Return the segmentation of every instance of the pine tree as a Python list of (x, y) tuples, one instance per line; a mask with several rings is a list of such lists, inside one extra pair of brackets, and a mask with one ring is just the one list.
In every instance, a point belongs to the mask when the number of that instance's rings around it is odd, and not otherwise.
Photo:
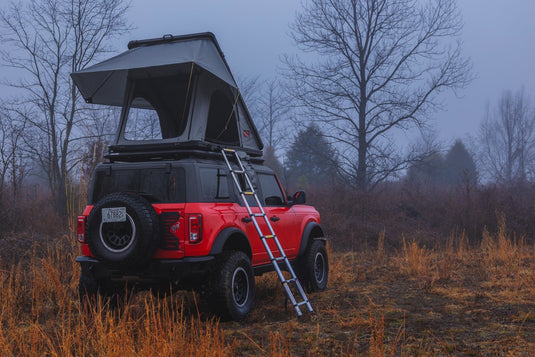
[(287, 154), (287, 173), (288, 179), (299, 187), (305, 187), (312, 184), (324, 184), (332, 181), (336, 175), (338, 163), (336, 152), (316, 125), (312, 124), (298, 133)]
[(462, 141), (457, 139), (444, 158), (444, 183), (451, 185), (456, 185), (462, 183), (466, 183), (475, 184), (477, 180), (477, 171), (476, 166), (471, 154), (468, 151)]
[(413, 165), (407, 172), (407, 176), (410, 183), (431, 186), (454, 186), (460, 184), (469, 184), (474, 185), (477, 181), (477, 171), (475, 163), (472, 157), (461, 140), (456, 140), (445, 156), (441, 155), (440, 153), (436, 153)]

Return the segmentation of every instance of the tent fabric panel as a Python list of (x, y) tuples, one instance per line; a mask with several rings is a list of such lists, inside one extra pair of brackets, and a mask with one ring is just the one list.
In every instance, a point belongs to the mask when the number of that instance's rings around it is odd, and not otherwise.
[(241, 140), (243, 148), (258, 150), (262, 150), (263, 145), (259, 137), (253, 122), (246, 109), (242, 100), (238, 102), (237, 110), (239, 115), (240, 128), (241, 132)]
[(76, 78), (75, 82), (85, 100), (89, 103), (110, 105), (113, 106), (122, 106), (126, 87), (127, 70), (123, 70), (119, 71), (94, 73), (92, 76), (80, 76)]
[(204, 141), (208, 114), (210, 103), (210, 95), (211, 91), (207, 84), (208, 76), (205, 74), (200, 74), (193, 99), (193, 101), (190, 106), (193, 108), (189, 122), (189, 127), (186, 129), (188, 133), (188, 140), (193, 141)]
[[(120, 75), (113, 78), (114, 81), (126, 81), (126, 74), (124, 70), (155, 67), (181, 64), (193, 62), (236, 88), (237, 86), (224, 60), (221, 56), (215, 44), (207, 38), (201, 38), (178, 42), (172, 42), (134, 48), (109, 59), (72, 74), (71, 75), (86, 100), (90, 99), (103, 86), (115, 86), (116, 84), (110, 83), (109, 72), (119, 71)], [(102, 103), (93, 97), (91, 101), (95, 103)], [(122, 82), (121, 87), (126, 85)]]

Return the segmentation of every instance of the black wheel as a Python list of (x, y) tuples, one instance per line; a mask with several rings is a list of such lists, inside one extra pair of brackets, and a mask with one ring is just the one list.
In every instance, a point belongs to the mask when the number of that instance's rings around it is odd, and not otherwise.
[(95, 280), (93, 276), (89, 274), (82, 273), (79, 282), (79, 295), (81, 306), (85, 309), (95, 304), (99, 301), (99, 295), (101, 303), (107, 304), (110, 308), (115, 308), (125, 301), (126, 287), (114, 287), (108, 282)]
[(324, 242), (318, 240), (314, 240), (300, 259), (298, 269), (301, 282), (307, 289), (309, 292), (325, 290), (328, 280), (328, 273), (329, 269), (328, 262), (328, 258)]
[(97, 298), (99, 288), (97, 283), (93, 276), (82, 273), (79, 280), (79, 294), (80, 302), (84, 307), (89, 303), (95, 302)]
[(143, 265), (152, 257), (158, 245), (159, 239), (159, 227), (157, 215), (150, 203), (140, 196), (134, 194), (120, 192), (109, 194), (98, 201), (91, 211), (87, 221), (86, 239), (91, 251), (98, 259), (112, 263), (116, 263), (125, 266)]
[(248, 256), (242, 252), (238, 251), (223, 252), (218, 261), (213, 276), (212, 293), (210, 298), (213, 309), (225, 320), (230, 319), (237, 321), (243, 320), (248, 314), (253, 307), (255, 294), (255, 285), (254, 274)]

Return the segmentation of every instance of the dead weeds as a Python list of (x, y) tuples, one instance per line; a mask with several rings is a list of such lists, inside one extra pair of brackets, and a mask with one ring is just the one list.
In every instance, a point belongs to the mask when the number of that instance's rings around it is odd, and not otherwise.
[(535, 355), (535, 247), (507, 234), (504, 222), (496, 235), (486, 232), (480, 245), (470, 247), (463, 235), (451, 237), (442, 247), (426, 247), (407, 237), (399, 251), (386, 250), (383, 243), (375, 250), (348, 252), (330, 252), (330, 279), (327, 291), (309, 294), (315, 313), (298, 318), (286, 298), (274, 273), (257, 278), (257, 305), (245, 322), (219, 322), (212, 317), (207, 306), (197, 300), (194, 294), (186, 292), (162, 299), (155, 299), (149, 294), (138, 294), (119, 311), (97, 307), (88, 313), (81, 312), (77, 299), (76, 288), (78, 268), (74, 262), (76, 247), (68, 244), (49, 244), (42, 255), (35, 253), (23, 263), (0, 266), (0, 355), (5, 356), (26, 355), (79, 356), (92, 355), (173, 356), (184, 355), (291, 356), (366, 355), (370, 356), (501, 355)]

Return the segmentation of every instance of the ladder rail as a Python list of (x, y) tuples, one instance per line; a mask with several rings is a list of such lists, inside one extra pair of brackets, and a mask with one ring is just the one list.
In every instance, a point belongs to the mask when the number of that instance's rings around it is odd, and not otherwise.
[[(314, 312), (308, 298), (305, 293), (303, 288), (299, 281), (269, 220), (261, 202), (256, 194), (256, 190), (236, 150), (223, 148), (221, 152), (238, 191), (241, 199), (261, 240), (271, 262), (284, 289), (287, 296), (290, 300), (299, 317), (302, 313), (299, 307), (305, 305), (310, 312)], [(298, 302), (295, 297), (289, 285), (290, 283), (294, 283), (303, 301)], [(246, 196), (253, 196), (257, 208), (260, 213), (254, 213), (251, 206)], [(257, 219), (262, 217), (269, 231), (269, 234), (264, 234)], [(290, 279), (285, 278), (279, 265), (280, 262), (284, 262), (286, 269), (291, 275)], [(275, 257), (267, 240), (272, 239), (280, 256)], [(227, 155), (232, 154), (238, 166), (238, 170), (234, 169)], [(238, 179), (238, 175), (242, 175), (244, 180), (243, 187)]]

